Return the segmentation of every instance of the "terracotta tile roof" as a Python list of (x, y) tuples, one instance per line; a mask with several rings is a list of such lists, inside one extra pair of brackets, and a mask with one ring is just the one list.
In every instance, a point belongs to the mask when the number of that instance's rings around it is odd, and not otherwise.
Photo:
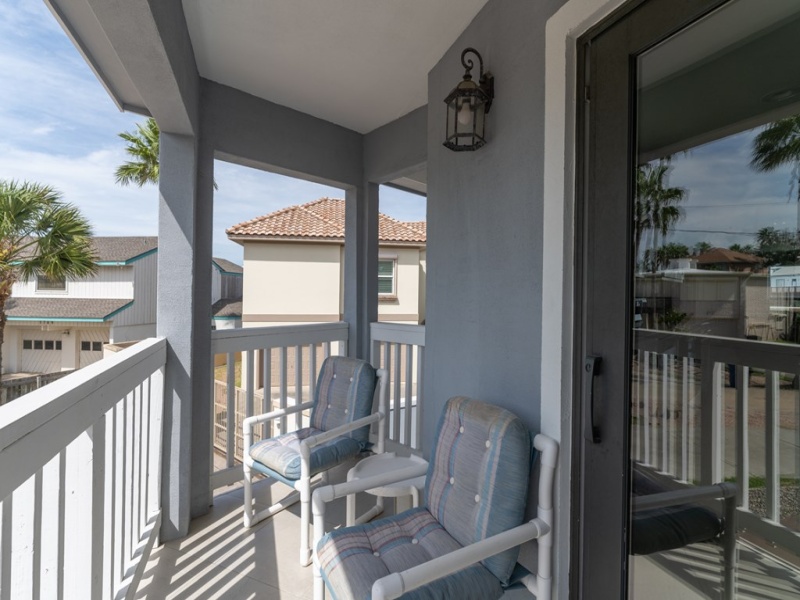
[[(241, 240), (246, 238), (279, 240), (290, 238), (321, 239), (335, 241), (344, 241), (345, 202), (341, 199), (321, 198), (305, 204), (292, 206), (277, 211), (233, 226), (226, 230), (229, 237)], [(425, 222), (403, 222), (383, 214), (379, 214), (379, 241), (383, 243), (406, 243), (424, 246), (426, 239)]]
[(723, 248), (713, 248), (696, 257), (699, 264), (719, 264), (723, 263), (730, 264), (758, 264), (762, 262), (761, 258), (757, 256)]
[(22, 297), (18, 298), (10, 297), (6, 305), (6, 310), (9, 320), (41, 320), (56, 319), (63, 320), (67, 319), (101, 321), (105, 321), (134, 302), (130, 299), (81, 299), (58, 297)]

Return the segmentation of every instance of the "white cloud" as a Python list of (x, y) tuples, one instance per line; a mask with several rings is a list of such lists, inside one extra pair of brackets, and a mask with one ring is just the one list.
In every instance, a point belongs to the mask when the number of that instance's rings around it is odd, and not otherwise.
[(51, 125), (45, 125), (34, 128), (31, 133), (38, 136), (45, 136), (55, 131), (55, 127)]

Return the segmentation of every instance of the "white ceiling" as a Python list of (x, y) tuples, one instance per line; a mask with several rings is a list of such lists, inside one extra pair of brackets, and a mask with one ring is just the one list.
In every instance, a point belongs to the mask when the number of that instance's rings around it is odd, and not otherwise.
[(427, 103), (427, 75), (488, 0), (183, 0), (184, 11), (200, 75), (209, 79), (363, 133), (390, 122)]

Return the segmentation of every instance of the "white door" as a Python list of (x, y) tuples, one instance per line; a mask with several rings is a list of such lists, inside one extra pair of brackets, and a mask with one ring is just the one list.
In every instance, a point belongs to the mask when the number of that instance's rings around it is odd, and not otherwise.
[(38, 373), (46, 373), (57, 372), (61, 370), (61, 356), (62, 352), (61, 331), (42, 331), (38, 329), (25, 329), (20, 332), (22, 349), (19, 370), (23, 372)]
[(105, 329), (88, 329), (80, 332), (79, 350), (79, 367), (82, 368), (103, 358), (103, 345), (109, 342), (109, 332)]

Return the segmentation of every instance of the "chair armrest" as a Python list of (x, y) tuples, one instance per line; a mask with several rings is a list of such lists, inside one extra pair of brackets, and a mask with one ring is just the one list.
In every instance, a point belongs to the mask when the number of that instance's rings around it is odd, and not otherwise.
[(693, 502), (700, 500), (723, 499), (735, 498), (738, 489), (734, 484), (726, 483), (720, 483), (711, 485), (684, 488), (633, 497), (633, 512), (678, 505)]
[(266, 413), (249, 417), (243, 420), (243, 428), (251, 428), (256, 424), (286, 416), (312, 408), (314, 404), (313, 401), (311, 401), (290, 407), (279, 409)]
[(390, 574), (376, 581), (372, 588), (372, 600), (391, 600), (431, 582), (461, 570), (506, 550), (547, 534), (551, 530), (544, 522), (537, 518), (524, 524), (436, 558), (401, 572)]
[(366, 491), (374, 488), (386, 486), (391, 484), (425, 475), (429, 466), (423, 462), (406, 468), (383, 473), (374, 476), (341, 483), (323, 486), (316, 489), (313, 494), (312, 504), (315, 508), (315, 514), (317, 514), (316, 508), (341, 497)]
[(325, 442), (380, 420), (383, 416), (379, 413), (373, 413), (365, 417), (309, 437), (304, 439), (300, 443), (300, 454), (305, 458), (310, 457), (310, 449)]

